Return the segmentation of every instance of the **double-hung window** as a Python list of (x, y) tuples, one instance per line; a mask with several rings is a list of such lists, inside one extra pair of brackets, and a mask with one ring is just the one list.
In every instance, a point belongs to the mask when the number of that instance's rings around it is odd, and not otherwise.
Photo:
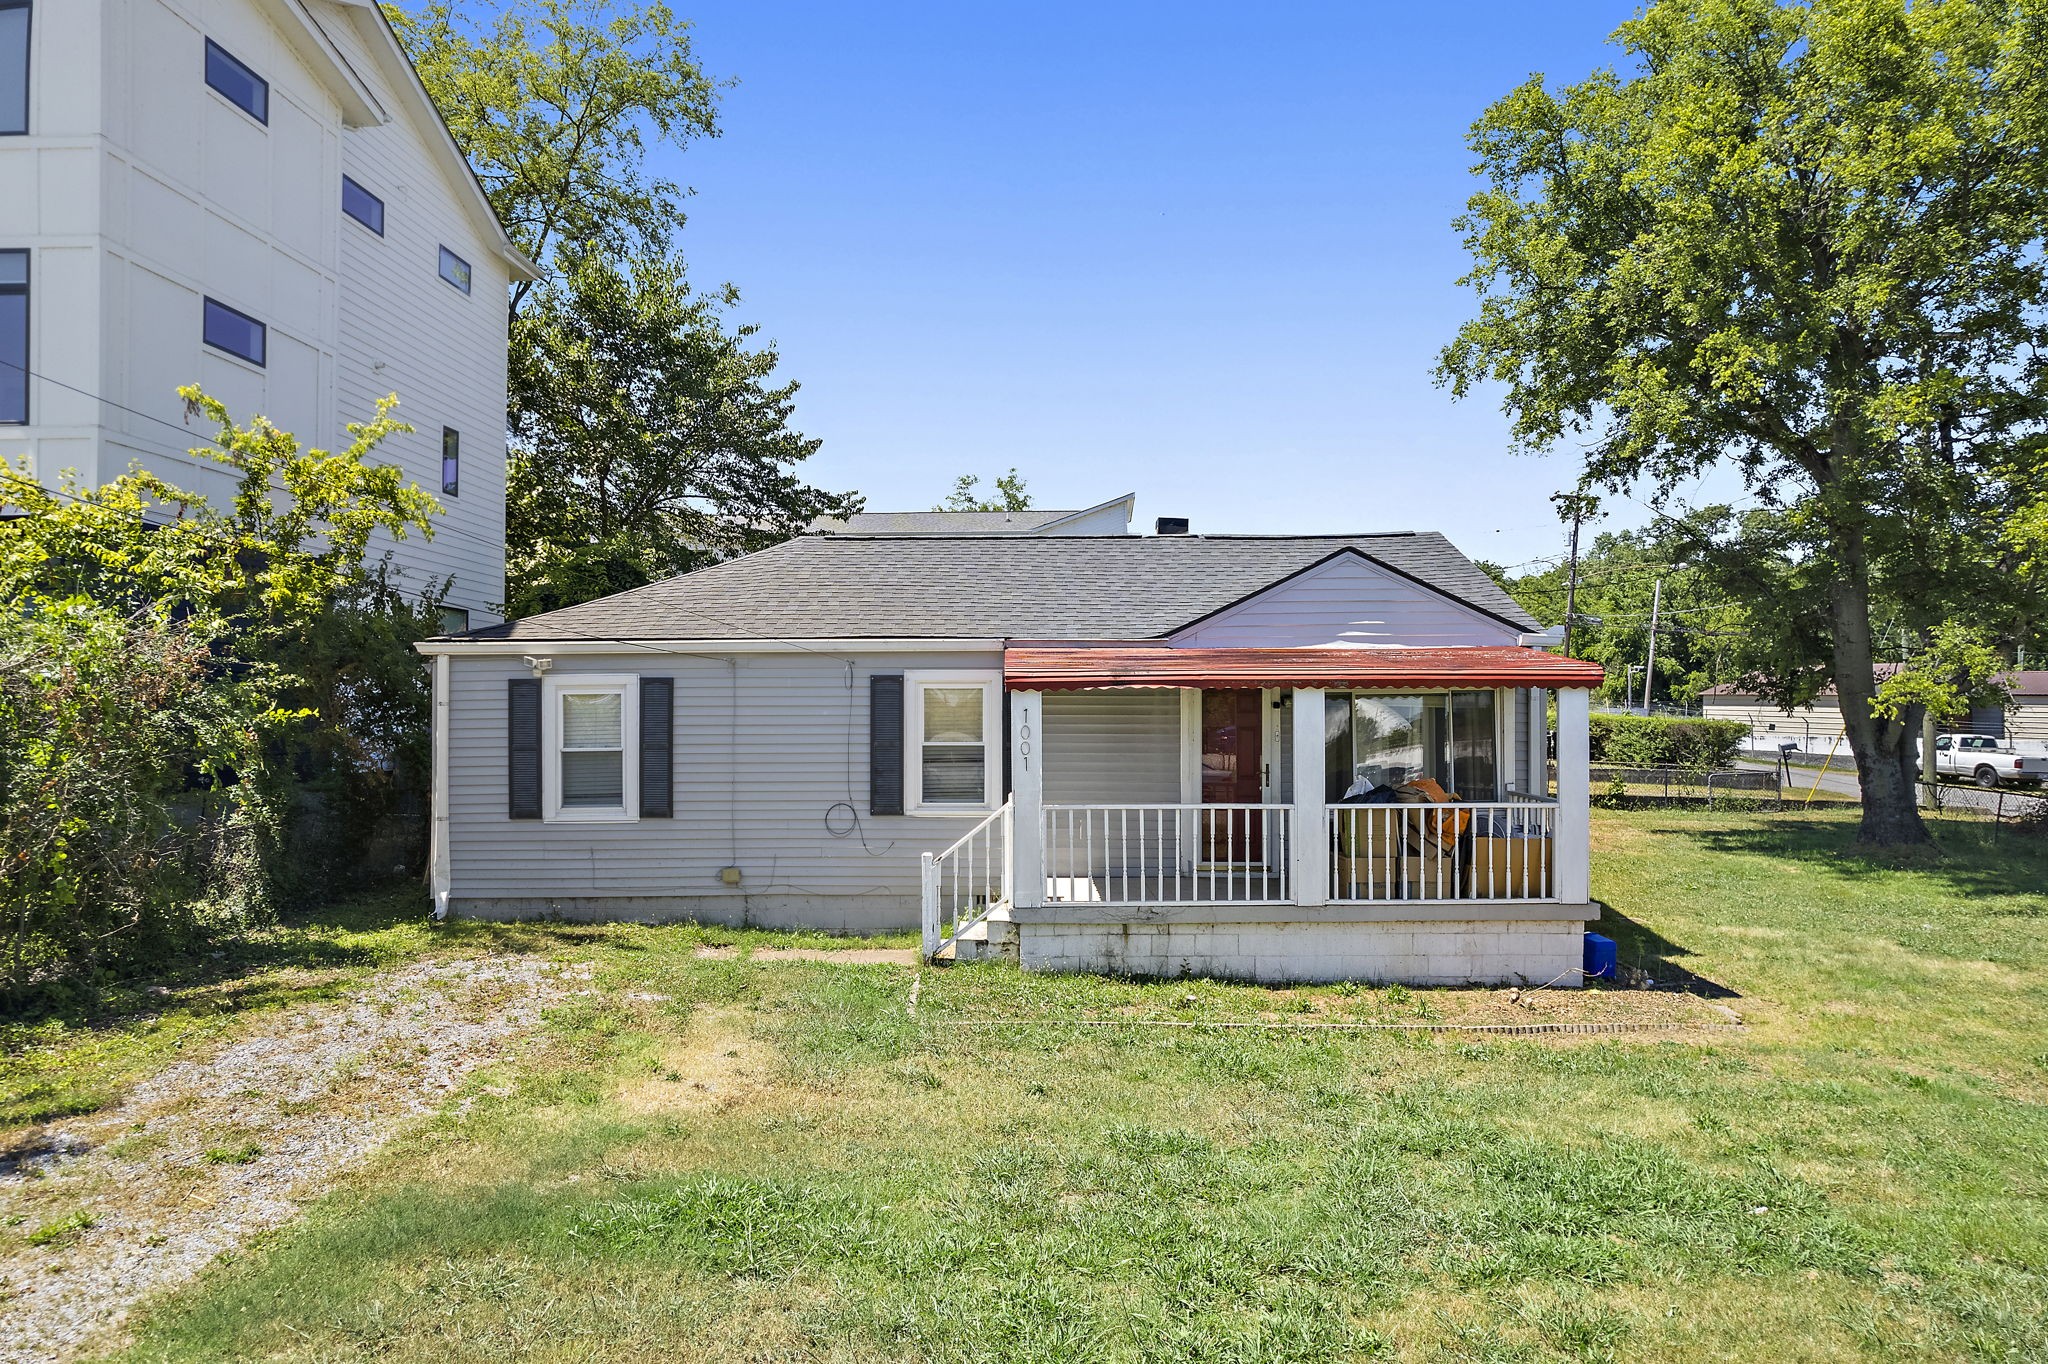
[(260, 123), (268, 124), (268, 83), (253, 70), (212, 40), (205, 41), (205, 78), (206, 84)]
[(29, 335), (29, 251), (20, 249), (0, 250), (0, 424), (19, 424), (28, 422)]
[(29, 0), (0, 0), (0, 135), (27, 134), (29, 125), (30, 29), (31, 13)]
[(633, 820), (638, 818), (638, 685), (635, 677), (616, 675), (571, 675), (546, 679), (543, 708), (544, 800), (547, 819), (563, 821)]
[(906, 746), (906, 809), (917, 814), (970, 813), (992, 809), (997, 804), (1001, 767), (997, 746), (1001, 733), (999, 680), (994, 673), (913, 672), (906, 675), (906, 717), (909, 742)]

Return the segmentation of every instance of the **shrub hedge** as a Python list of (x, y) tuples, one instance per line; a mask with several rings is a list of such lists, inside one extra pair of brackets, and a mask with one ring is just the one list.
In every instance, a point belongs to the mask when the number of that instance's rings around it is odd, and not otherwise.
[(1674, 766), (1690, 768), (1719, 768), (1732, 763), (1750, 729), (1743, 722), (1679, 717), (1620, 715), (1595, 713), (1589, 717), (1591, 761), (1620, 766)]

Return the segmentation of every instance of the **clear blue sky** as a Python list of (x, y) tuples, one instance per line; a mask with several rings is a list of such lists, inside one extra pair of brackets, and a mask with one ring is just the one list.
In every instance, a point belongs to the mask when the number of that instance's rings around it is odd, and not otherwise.
[[(742, 319), (760, 324), (802, 386), (797, 424), (825, 444), (809, 469), (815, 482), (864, 492), (872, 509), (929, 507), (960, 473), (1021, 469), (1040, 505), (1075, 507), (1135, 489), (1141, 518), (1186, 514), (1198, 531), (1282, 532), (1441, 529), (1472, 554), (1511, 563), (1558, 552), (1562, 535), (1545, 497), (1575, 478), (1570, 455), (1511, 456), (1495, 394), (1456, 404), (1430, 381), (1434, 355), (1471, 308), (1452, 219), (1473, 187), (1462, 134), (1485, 104), (1534, 72), (1574, 80), (1620, 56), (1605, 40), (1631, 3), (1243, 4), (914, 4), (681, 0), (707, 71), (739, 82), (723, 96), (723, 137), (658, 157), (657, 171), (696, 189), (682, 241), (699, 285), (738, 284)], [(1615, 523), (1644, 519), (1624, 504)]]

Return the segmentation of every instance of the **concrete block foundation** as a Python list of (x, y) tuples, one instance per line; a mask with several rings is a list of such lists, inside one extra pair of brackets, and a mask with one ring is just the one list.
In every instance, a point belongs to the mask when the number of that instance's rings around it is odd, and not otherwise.
[(1148, 977), (1208, 977), (1274, 984), (1355, 981), (1451, 986), (1472, 984), (1580, 986), (1585, 922), (1574, 907), (1546, 906), (1564, 918), (1333, 922), (1309, 919), (1238, 922), (1088, 922), (1026, 921), (1018, 923), (1018, 959), (1025, 970), (1096, 973)]

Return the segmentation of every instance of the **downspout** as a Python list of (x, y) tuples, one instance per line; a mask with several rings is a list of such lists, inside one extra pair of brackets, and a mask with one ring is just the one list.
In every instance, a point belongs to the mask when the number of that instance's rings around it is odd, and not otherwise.
[(445, 921), (449, 913), (452, 884), (452, 863), (450, 847), (449, 782), (449, 740), (451, 673), (452, 660), (450, 655), (441, 652), (432, 658), (432, 758), (429, 874), (433, 905), (432, 917), (436, 922)]

